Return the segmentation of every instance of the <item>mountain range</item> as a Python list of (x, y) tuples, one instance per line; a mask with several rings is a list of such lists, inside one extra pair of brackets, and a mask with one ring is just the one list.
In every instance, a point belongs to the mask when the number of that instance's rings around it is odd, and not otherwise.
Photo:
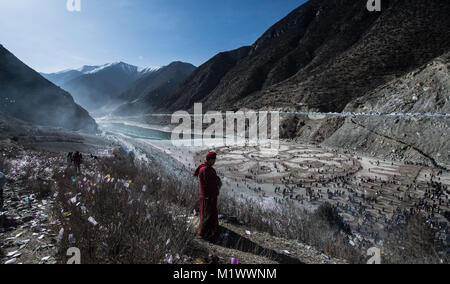
[(446, 1), (402, 0), (384, 0), (381, 12), (368, 12), (365, 0), (310, 0), (292, 12), (262, 35), (252, 46), (243, 47), (236, 50), (219, 54), (198, 68), (190, 78), (168, 97), (157, 105), (160, 110), (190, 109), (195, 102), (204, 102), (204, 109), (232, 109), (244, 107), (259, 108), (269, 107), (293, 110), (304, 109), (328, 112), (341, 112), (350, 101), (385, 83), (414, 69), (447, 51), (450, 45), (450, 4)]
[(141, 68), (122, 62), (118, 62), (97, 66), (84, 66), (78, 69), (67, 70), (56, 73), (46, 74), (42, 75), (63, 89), (71, 93), (76, 101), (91, 112), (96, 114), (109, 112), (117, 106), (123, 103), (129, 103), (159, 88), (163, 89), (172, 90), (189, 75), (196, 67), (188, 63), (175, 62), (163, 67), (157, 67)]
[(114, 66), (118, 66), (126, 73), (134, 73), (136, 76), (138, 78), (154, 71), (160, 69), (160, 67), (155, 67), (141, 68), (121, 62), (116, 62), (118, 63), (113, 63), (96, 66), (91, 66), (85, 65), (80, 68), (76, 69), (69, 69), (65, 70), (55, 73), (42, 73), (40, 74), (57, 85), (61, 86), (75, 79), (84, 75), (93, 74), (100, 72)]
[(83, 66), (82, 68), (73, 70), (67, 70), (51, 74), (41, 74), (46, 78), (62, 88), (72, 94), (76, 102), (92, 112), (116, 102), (121, 93), (125, 91), (132, 86), (134, 82), (143, 76), (160, 68), (141, 68), (122, 62), (118, 62), (97, 66)]
[(148, 73), (134, 83), (132, 87), (118, 97), (125, 102), (114, 111), (114, 115), (129, 115), (146, 113), (151, 112), (153, 103), (165, 99), (165, 97), (175, 91), (175, 89), (197, 68), (191, 64), (180, 62), (174, 62), (166, 66), (165, 66), (154, 72)]
[(73, 130), (81, 130), (94, 133), (97, 129), (97, 124), (84, 108), (75, 103), (71, 95), (53, 84), (22, 62), (5, 48), (0, 44), (0, 112), (15, 118), (35, 124), (47, 126), (61, 127)]

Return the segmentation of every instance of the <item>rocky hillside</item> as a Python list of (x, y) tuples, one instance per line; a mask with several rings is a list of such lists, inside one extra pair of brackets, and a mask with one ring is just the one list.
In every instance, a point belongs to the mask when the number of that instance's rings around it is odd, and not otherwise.
[[(450, 164), (450, 75), (449, 71), (450, 61), (450, 52), (415, 70), (376, 89), (351, 103), (346, 107), (345, 111), (359, 113), (378, 113), (382, 115), (347, 118), (341, 128), (325, 141), (326, 145), (341, 147), (348, 147), (369, 153), (382, 154), (391, 157), (412, 160), (422, 160), (430, 164)], [(399, 113), (394, 117), (383, 114)], [(415, 116), (408, 116), (408, 114), (418, 114)]]
[[(384, 0), (381, 12), (368, 12), (365, 0), (310, 0), (273, 26), (251, 46), (220, 54), (201, 66), (173, 93), (165, 101), (155, 102), (158, 111), (163, 112), (182, 109), (191, 110), (195, 102), (203, 102), (204, 110), (275, 109), (291, 112), (323, 112), (327, 113), (358, 112), (387, 112), (448, 113), (448, 73), (446, 53), (450, 50), (450, 4), (446, 1), (404, 0)], [(316, 117), (284, 114), (281, 132), (282, 138), (293, 139), (364, 151), (370, 154), (424, 161), (428, 163), (448, 163), (448, 122), (445, 118), (417, 117), (410, 119), (374, 116), (351, 119), (335, 116)]]
[(89, 115), (87, 111), (75, 103), (71, 95), (51, 83), (23, 63), (0, 44), (0, 111), (11, 116), (31, 123), (48, 126), (61, 127), (72, 130), (82, 130), (92, 132), (97, 131), (97, 126), (94, 120)]
[(220, 53), (197, 69), (187, 78), (185, 82), (178, 87), (174, 92), (166, 96), (165, 100), (157, 101), (153, 103), (154, 108), (163, 110), (168, 109), (175, 110), (187, 108), (207, 97), (218, 85), (228, 73), (230, 69), (236, 66), (241, 59), (247, 57), (251, 47), (242, 47), (242, 48), (232, 51)]
[(167, 95), (171, 93), (197, 68), (191, 64), (182, 62), (174, 62), (166, 66), (165, 66), (154, 72), (149, 73), (138, 80), (127, 90), (120, 95), (119, 99), (124, 101), (125, 103), (118, 108), (114, 113), (116, 115), (136, 115), (137, 113), (148, 112), (151, 110), (154, 103), (160, 102), (165, 100)]
[(151, 92), (157, 89), (166, 84), (177, 85), (184, 80), (194, 71), (196, 67), (190, 63), (178, 62), (173, 62), (168, 65), (163, 67), (154, 72), (149, 73), (145, 75), (134, 83), (133, 86), (121, 94), (119, 98), (125, 101), (130, 102), (147, 95)]
[(203, 65), (175, 92), (164, 102), (159, 105), (161, 109), (190, 109), (194, 102), (204, 102), (206, 109), (225, 109), (240, 108), (244, 106), (253, 108), (276, 107), (288, 109), (303, 109), (325, 111), (342, 111), (351, 100), (360, 97), (377, 87), (416, 68), (447, 51), (450, 46), (449, 18), (450, 4), (444, 1), (406, 0), (383, 0), (382, 12), (369, 12), (366, 7), (366, 0), (311, 0), (297, 9), (271, 28), (250, 47), (218, 55)]

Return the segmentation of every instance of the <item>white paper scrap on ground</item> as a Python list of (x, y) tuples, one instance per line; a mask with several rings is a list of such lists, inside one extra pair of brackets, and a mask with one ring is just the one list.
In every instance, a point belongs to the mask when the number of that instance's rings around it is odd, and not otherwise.
[(8, 252), (7, 257), (10, 257), (16, 254), (18, 251), (14, 251), (9, 253)]
[(95, 226), (99, 225), (98, 224), (94, 218), (93, 217), (89, 217), (88, 220), (89, 222)]
[(14, 264), (17, 260), (18, 259), (14, 258), (12, 259), (11, 259), (5, 262), (5, 264)]

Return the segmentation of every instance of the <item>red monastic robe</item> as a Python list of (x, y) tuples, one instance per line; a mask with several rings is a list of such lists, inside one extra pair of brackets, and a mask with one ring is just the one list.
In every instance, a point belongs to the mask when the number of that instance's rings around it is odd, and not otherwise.
[(218, 240), (219, 228), (217, 204), (217, 200), (219, 193), (219, 186), (221, 182), (214, 168), (205, 162), (198, 167), (193, 176), (199, 176), (200, 186), (200, 220), (199, 235), (203, 238), (212, 241)]

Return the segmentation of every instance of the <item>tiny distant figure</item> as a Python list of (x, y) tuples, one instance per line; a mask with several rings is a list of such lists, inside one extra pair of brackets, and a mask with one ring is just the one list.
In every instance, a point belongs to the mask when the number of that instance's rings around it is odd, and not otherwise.
[(217, 199), (219, 195), (219, 191), (222, 186), (222, 183), (215, 170), (213, 167), (216, 161), (217, 154), (211, 151), (206, 157), (206, 161), (201, 165), (197, 169), (194, 173), (194, 176), (198, 177), (200, 182), (200, 225), (198, 234), (204, 239), (211, 242), (217, 242), (219, 235), (219, 225), (218, 218)]
[(80, 174), (81, 172), (81, 165), (83, 161), (83, 158), (81, 153), (77, 151), (73, 156), (73, 161), (75, 165), (77, 172), (77, 174)]
[(3, 186), (5, 185), (6, 181), (6, 177), (1, 171), (0, 173), (0, 210), (3, 211), (4, 200), (3, 199)]
[(69, 152), (67, 156), (67, 163), (68, 167), (71, 167), (72, 166), (73, 158), (73, 152)]
[(98, 157), (92, 154), (90, 154), (90, 157), (95, 160), (98, 160)]

